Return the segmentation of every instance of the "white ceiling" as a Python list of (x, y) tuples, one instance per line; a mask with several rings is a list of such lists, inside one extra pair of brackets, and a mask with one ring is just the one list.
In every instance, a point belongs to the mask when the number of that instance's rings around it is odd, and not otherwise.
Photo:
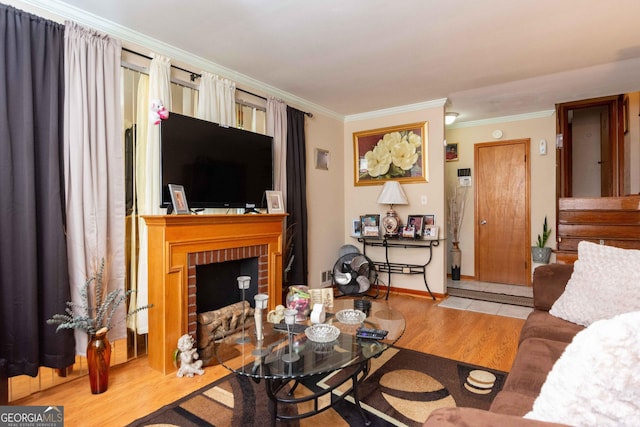
[(114, 29), (115, 23), (221, 66), (231, 79), (250, 78), (341, 116), (346, 116), (445, 98), (449, 98), (448, 110), (459, 112), (461, 122), (550, 110), (559, 102), (635, 91), (640, 89), (640, 1), (636, 0), (327, 0), (318, 1), (284, 0), (55, 0), (24, 0), (40, 6), (68, 4), (111, 21), (102, 28)]

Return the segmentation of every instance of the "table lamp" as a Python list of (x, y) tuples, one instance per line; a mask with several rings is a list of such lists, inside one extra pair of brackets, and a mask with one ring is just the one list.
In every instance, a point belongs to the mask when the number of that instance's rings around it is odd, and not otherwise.
[(385, 217), (380, 221), (385, 231), (385, 236), (394, 236), (398, 234), (401, 222), (393, 208), (393, 204), (408, 204), (407, 198), (399, 182), (397, 181), (387, 181), (384, 185), (380, 194), (377, 200), (377, 203), (391, 205)]

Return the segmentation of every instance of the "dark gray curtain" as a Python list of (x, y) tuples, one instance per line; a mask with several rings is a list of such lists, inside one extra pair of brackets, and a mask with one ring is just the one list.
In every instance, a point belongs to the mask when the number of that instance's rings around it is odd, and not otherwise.
[(10, 377), (23, 374), (37, 376), (39, 366), (59, 368), (74, 364), (74, 341), (71, 331), (56, 333), (54, 326), (45, 323), (55, 313), (62, 313), (70, 296), (64, 227), (62, 156), (64, 81), (64, 26), (4, 5), (0, 5), (0, 128), (0, 282), (0, 366), (5, 365), (3, 374)]
[(308, 248), (307, 233), (308, 227), (306, 189), (306, 150), (305, 127), (305, 113), (287, 105), (287, 157), (286, 161), (287, 175), (287, 210), (289, 214), (287, 222), (293, 229), (293, 252), (294, 258), (291, 270), (288, 277), (291, 284), (308, 284)]

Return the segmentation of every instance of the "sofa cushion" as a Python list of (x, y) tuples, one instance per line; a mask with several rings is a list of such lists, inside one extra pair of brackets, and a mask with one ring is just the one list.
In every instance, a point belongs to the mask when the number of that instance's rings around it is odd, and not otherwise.
[(529, 338), (541, 338), (570, 343), (577, 333), (584, 329), (584, 326), (579, 325), (559, 318), (552, 315), (546, 311), (534, 310), (529, 314), (521, 331), (519, 342), (521, 343)]
[[(557, 341), (538, 338), (531, 338), (522, 342), (519, 348), (502, 390), (492, 404), (490, 411), (521, 416), (530, 411), (534, 400), (539, 394), (549, 372), (568, 344)], [(521, 395), (530, 397), (526, 401), (522, 398), (520, 403), (516, 402), (508, 402), (500, 397), (504, 392), (517, 393), (513, 396)]]
[(578, 246), (578, 259), (574, 264), (574, 270), (564, 292), (553, 305), (550, 310), (551, 314), (574, 323), (587, 326), (598, 320), (610, 318), (618, 314), (640, 310), (640, 250), (623, 249), (581, 241)]
[(549, 264), (539, 266), (534, 270), (532, 288), (533, 286), (534, 308), (540, 310), (549, 311), (552, 306), (564, 291), (567, 283), (572, 275), (573, 269), (573, 264)]
[(596, 322), (582, 332), (578, 333), (554, 366), (533, 406), (533, 410), (525, 416), (528, 418), (584, 426), (636, 426), (640, 417), (640, 376), (637, 371), (640, 361), (640, 311), (620, 315), (613, 318)]

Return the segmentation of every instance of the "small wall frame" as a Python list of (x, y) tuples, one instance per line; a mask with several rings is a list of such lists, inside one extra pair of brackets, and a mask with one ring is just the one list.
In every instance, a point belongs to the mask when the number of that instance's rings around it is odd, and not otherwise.
[(315, 151), (315, 168), (321, 170), (329, 170), (330, 155), (329, 151), (324, 149), (316, 148)]

